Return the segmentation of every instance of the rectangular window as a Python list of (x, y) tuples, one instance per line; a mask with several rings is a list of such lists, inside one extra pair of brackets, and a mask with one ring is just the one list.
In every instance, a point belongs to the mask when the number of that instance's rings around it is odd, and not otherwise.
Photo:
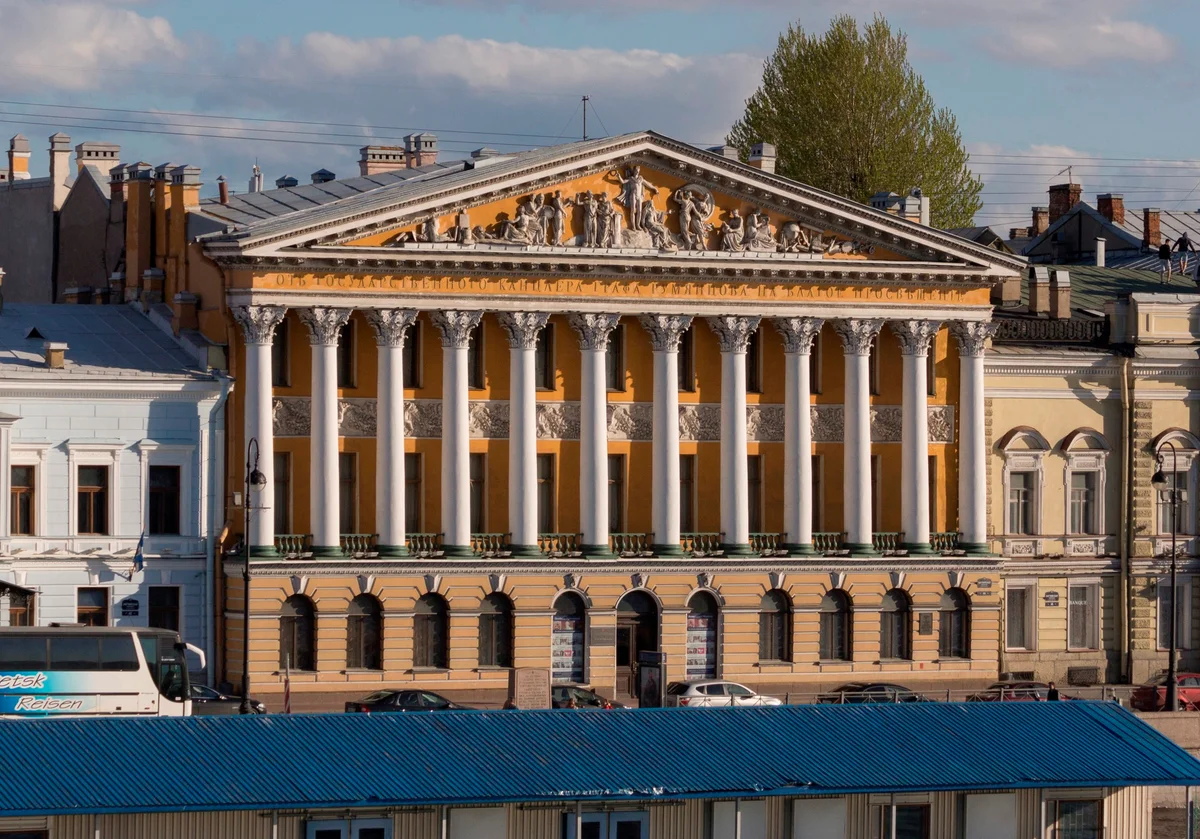
[[(1190, 605), (1191, 599), (1191, 586), (1189, 581), (1177, 582), (1175, 607), (1177, 616), (1176, 645), (1178, 649), (1191, 649)], [(1161, 580), (1157, 588), (1158, 646), (1159, 650), (1168, 650), (1171, 646), (1171, 628), (1170, 624), (1171, 604), (1169, 580)]]
[(1071, 472), (1070, 487), (1070, 534), (1094, 534), (1099, 532), (1097, 525), (1097, 472)]
[(763, 528), (762, 511), (762, 455), (747, 455), (747, 478), (748, 496), (749, 528), (750, 532), (762, 532)]
[(484, 344), (483, 324), (481, 321), (472, 331), (469, 338), (468, 355), (468, 369), (467, 374), (469, 389), (483, 389), (485, 385)]
[(148, 626), (178, 632), (180, 628), (180, 588), (176, 586), (149, 586), (147, 613), (148, 617)]
[(1034, 650), (1034, 610), (1037, 604), (1034, 586), (1008, 586), (1005, 593), (1006, 627), (1005, 648), (1011, 650)]
[[(1189, 482), (1187, 470), (1174, 473), (1166, 473), (1167, 485), (1163, 490), (1157, 492), (1159, 531), (1160, 535), (1170, 535), (1177, 514), (1178, 524), (1177, 534), (1191, 534), (1189, 510), (1190, 502), (1188, 495)], [(1178, 494), (1172, 492), (1177, 487), (1181, 490)]]
[(625, 346), (625, 329), (624, 324), (618, 324), (610, 335), (606, 355), (606, 386), (609, 391), (622, 392), (626, 390)]
[(108, 534), (107, 518), (109, 471), (108, 466), (79, 466), (78, 471), (78, 534)]
[(417, 319), (409, 329), (404, 348), (403, 363), (404, 370), (403, 377), (403, 387), (408, 388), (421, 388), (422, 335), (421, 326), (421, 320)]
[(821, 360), (822, 356), (822, 336), (819, 332), (814, 338), (809, 357), (810, 389), (812, 394), (820, 394), (822, 390), (821, 368), (822, 364)]
[[(812, 455), (811, 463), (812, 481), (812, 527), (814, 531), (819, 532), (823, 530), (823, 461), (821, 455)], [(799, 538), (790, 534), (788, 538)]]
[(276, 327), (272, 340), (272, 353), (271, 357), (272, 371), (272, 386), (277, 387), (285, 387), (289, 386), (290, 372), (288, 345), (288, 322), (285, 317)]
[(748, 393), (762, 393), (762, 330), (761, 326), (750, 334), (747, 346), (746, 358), (746, 389)]
[(873, 531), (881, 530), (880, 522), (881, 504), (881, 457), (877, 455), (870, 455), (870, 469), (872, 516), (871, 526)]
[(1009, 476), (1007, 523), (1007, 533), (1014, 535), (1034, 535), (1033, 507), (1036, 474), (1032, 472), (1011, 472)]
[(607, 455), (608, 473), (609, 527), (610, 533), (620, 533), (625, 531), (625, 455)]
[(930, 806), (925, 804), (872, 805), (871, 830), (872, 839), (930, 839), (931, 829)]
[[(9, 604), (9, 626), (36, 626), (36, 594), (32, 591), (26, 591), (14, 589), (10, 589), (8, 594)], [(1, 667), (0, 669), (13, 669)]]
[(1092, 650), (1099, 649), (1098, 641), (1099, 619), (1099, 585), (1094, 584), (1072, 584), (1068, 586), (1068, 648), (1072, 650)]
[(149, 469), (148, 532), (153, 535), (177, 535), (181, 533), (180, 524), (181, 466), (157, 466), (151, 465)]
[(696, 455), (680, 455), (680, 530), (685, 533), (694, 532), (696, 528), (695, 507), (695, 489)]
[(10, 510), (10, 527), (12, 535), (34, 535), (34, 512), (35, 468), (31, 466), (12, 466), (11, 471)]
[(927, 483), (929, 514), (929, 526), (931, 532), (939, 532), (938, 502), (938, 490), (939, 486), (938, 475), (938, 461), (937, 456), (931, 454), (928, 458), (928, 478)]
[(538, 528), (540, 532), (549, 533), (555, 531), (556, 496), (555, 485), (555, 454), (538, 454), (536, 459), (537, 477)]
[(341, 533), (345, 534), (358, 532), (358, 490), (357, 457), (355, 453), (347, 452), (341, 452), (338, 456), (339, 478), (339, 525)]
[(352, 317), (340, 328), (337, 346), (337, 388), (352, 388), (356, 386), (355, 351), (356, 346), (355, 335), (355, 323)]
[[(274, 521), (274, 529), (277, 534), (286, 534), (291, 532), (291, 456), (287, 453), (274, 453), (273, 458), (273, 477), (272, 498)], [(250, 499), (245, 499), (248, 504)]]
[(695, 390), (694, 349), (694, 326), (689, 326), (681, 336), (677, 355), (678, 375), (678, 390), (690, 392)]
[(406, 453), (404, 457), (405, 479), (405, 524), (406, 532), (410, 534), (422, 532), (422, 481), (421, 456), (416, 453)]
[(1101, 816), (1101, 800), (1072, 800), (1064, 799), (1054, 802), (1055, 820), (1054, 839), (1101, 839), (1104, 833)]
[(535, 352), (535, 381), (537, 389), (544, 390), (554, 390), (556, 386), (556, 371), (554, 353), (554, 343), (555, 337), (554, 324), (548, 322), (538, 335)]
[(107, 626), (109, 622), (109, 589), (105, 587), (84, 587), (77, 590), (77, 623), (87, 626)]
[(470, 527), (472, 533), (481, 533), (486, 531), (486, 453), (470, 453), (469, 458)]
[(873, 338), (870, 347), (868, 361), (868, 369), (869, 391), (870, 395), (875, 396), (880, 394), (879, 363), (879, 342), (877, 338)]

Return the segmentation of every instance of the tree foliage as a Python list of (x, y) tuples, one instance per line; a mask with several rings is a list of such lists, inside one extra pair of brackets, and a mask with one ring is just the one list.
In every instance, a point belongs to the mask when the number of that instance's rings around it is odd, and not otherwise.
[(937, 108), (923, 81), (908, 61), (906, 36), (879, 15), (861, 31), (853, 16), (838, 16), (823, 37), (812, 36), (795, 24), (781, 34), (775, 53), (766, 61), (761, 86), (747, 101), (744, 115), (732, 128), (727, 141), (747, 156), (751, 145), (762, 140), (776, 144), (778, 174), (864, 203), (877, 191), (891, 191), (904, 195), (916, 187), (931, 199), (931, 224), (943, 228), (968, 226), (981, 206), (982, 181), (972, 175), (955, 117), (947, 108)]

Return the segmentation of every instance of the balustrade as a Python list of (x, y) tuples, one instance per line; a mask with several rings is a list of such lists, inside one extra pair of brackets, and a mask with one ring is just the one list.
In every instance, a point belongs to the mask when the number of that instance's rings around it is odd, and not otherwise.
[(538, 533), (538, 544), (540, 552), (545, 556), (568, 556), (579, 552), (579, 533)]

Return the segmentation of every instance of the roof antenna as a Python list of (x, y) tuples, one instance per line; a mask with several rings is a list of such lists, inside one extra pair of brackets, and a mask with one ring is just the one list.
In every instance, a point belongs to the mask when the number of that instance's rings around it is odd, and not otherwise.
[(1064, 169), (1059, 171), (1054, 177), (1057, 177), (1064, 173), (1064, 172), (1068, 174), (1068, 183), (1073, 185), (1073, 181), (1072, 172), (1073, 166), (1069, 165)]
[(588, 140), (587, 131), (587, 104), (590, 98), (587, 94), (582, 96), (583, 120), (582, 140)]

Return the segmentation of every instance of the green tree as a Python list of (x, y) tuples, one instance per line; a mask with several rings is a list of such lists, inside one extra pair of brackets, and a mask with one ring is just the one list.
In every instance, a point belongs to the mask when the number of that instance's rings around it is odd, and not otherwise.
[(811, 36), (795, 24), (781, 34), (775, 53), (766, 61), (761, 86), (747, 101), (744, 115), (732, 128), (727, 140), (746, 156), (752, 144), (763, 140), (776, 144), (778, 174), (864, 203), (878, 190), (905, 194), (918, 186), (931, 200), (931, 224), (943, 228), (968, 226), (981, 206), (982, 181), (972, 175), (955, 117), (947, 108), (937, 108), (923, 81), (908, 61), (906, 36), (878, 15), (862, 32), (852, 16), (838, 16), (823, 37)]

